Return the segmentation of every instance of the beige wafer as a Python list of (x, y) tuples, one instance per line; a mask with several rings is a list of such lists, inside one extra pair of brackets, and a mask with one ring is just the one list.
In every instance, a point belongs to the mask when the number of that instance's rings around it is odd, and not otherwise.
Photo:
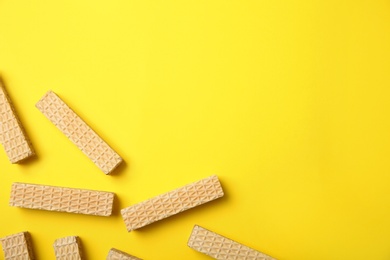
[(11, 163), (17, 163), (35, 154), (34, 153), (32, 146), (23, 128), (10, 99), (0, 78), (0, 142), (3, 146), (8, 157)]
[(81, 247), (81, 245), (79, 237), (75, 236), (70, 236), (62, 238), (55, 240), (55, 241), (53, 245), (55, 253), (56, 259), (59, 260), (82, 260), (83, 258)]
[(205, 254), (216, 259), (223, 260), (229, 259), (252, 260), (275, 260), (275, 259), (265, 254), (227, 238), (199, 226), (195, 225), (193, 229), (190, 237), (188, 242), (188, 246), (195, 250)]
[(122, 161), (122, 158), (100, 137), (68, 106), (53, 92), (49, 90), (35, 106), (61, 131), (86, 155), (106, 174), (110, 174)]
[(141, 259), (136, 257), (121, 251), (116, 249), (112, 248), (109, 252), (107, 256), (106, 260), (143, 260)]
[(199, 205), (203, 204), (221, 197), (224, 195), (222, 188), (217, 176), (213, 176), (209, 177), (169, 192), (163, 194), (145, 201), (126, 208), (121, 210), (121, 213), (128, 231), (131, 231), (142, 227), (157, 221), (171, 216)]
[(46, 210), (85, 214), (89, 215), (110, 216), (112, 212), (114, 197), (114, 193), (100, 191), (69, 188), (23, 183), (13, 183), (12, 185), (10, 201), (10, 205), (24, 208)]
[(27, 232), (22, 232), (20, 233), (14, 234), (0, 239), (4, 253), (5, 259), (8, 260), (31, 260), (35, 259), (32, 248), (30, 234)]

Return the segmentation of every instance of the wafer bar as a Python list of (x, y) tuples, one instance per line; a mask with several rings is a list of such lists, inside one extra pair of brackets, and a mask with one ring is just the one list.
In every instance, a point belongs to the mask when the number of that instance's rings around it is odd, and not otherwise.
[(34, 155), (34, 152), (31, 144), (24, 130), (20, 121), (17, 116), (16, 112), (0, 78), (0, 142), (3, 146), (8, 157), (11, 163), (17, 163), (25, 159)]
[(166, 218), (181, 212), (216, 199), (222, 197), (224, 194), (220, 183), (217, 176), (213, 176), (209, 177), (169, 192), (163, 194), (145, 201), (131, 206), (121, 210), (121, 213), (127, 228), (129, 232), (147, 225), (159, 220)]
[(59, 260), (82, 260), (83, 258), (81, 247), (81, 245), (79, 237), (75, 236), (70, 236), (62, 238), (55, 240), (55, 241), (53, 245), (55, 253), (56, 259)]
[(121, 251), (113, 248), (111, 248), (107, 256), (106, 260), (143, 260), (141, 259), (136, 257)]
[(100, 191), (69, 188), (23, 183), (16, 183), (18, 182), (12, 184), (10, 201), (10, 205), (13, 206), (25, 208), (75, 213), (104, 216), (110, 216), (112, 212), (114, 197), (114, 193)]
[(68, 106), (53, 92), (49, 90), (35, 106), (62, 132), (86, 155), (106, 174), (110, 174), (122, 161), (122, 158), (100, 137)]
[(195, 225), (193, 229), (188, 242), (188, 246), (193, 249), (197, 251), (219, 260), (231, 259), (254, 260), (275, 260), (275, 259), (265, 254), (246, 246), (213, 232), (199, 226)]
[(15, 234), (0, 239), (2, 246), (4, 254), (6, 260), (17, 260), (22, 259), (27, 260), (31, 260), (35, 259), (33, 253), (30, 234), (27, 232), (23, 232)]

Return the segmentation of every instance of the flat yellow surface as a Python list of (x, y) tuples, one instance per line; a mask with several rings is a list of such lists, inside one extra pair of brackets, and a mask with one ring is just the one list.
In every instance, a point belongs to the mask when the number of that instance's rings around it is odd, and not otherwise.
[[(0, 237), (26, 230), (31, 232), (36, 258), (54, 259), (53, 241), (57, 238), (70, 235), (80, 235), (87, 260), (105, 259), (110, 248), (114, 247), (144, 259), (209, 259), (186, 245), (194, 223), (280, 259), (291, 260), (367, 259), (384, 260), (390, 258), (390, 101), (390, 4), (389, 0), (271, 1), (121, 1), (22, 1), (0, 0), (0, 72), (38, 156), (21, 165), (11, 165), (1, 148), (0, 157)], [(117, 200), (113, 216), (109, 218), (8, 207), (11, 185), (14, 181), (116, 192)], [(224, 198), (132, 232), (128, 233), (119, 213), (120, 209), (213, 174), (219, 176), (226, 194)], [(123, 157), (126, 163), (111, 176), (105, 175), (35, 108), (35, 104), (49, 88), (54, 91)]]

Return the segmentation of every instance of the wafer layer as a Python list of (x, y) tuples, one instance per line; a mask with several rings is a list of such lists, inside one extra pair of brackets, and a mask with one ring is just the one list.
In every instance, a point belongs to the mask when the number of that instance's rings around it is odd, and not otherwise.
[(107, 175), (111, 172), (122, 162), (122, 158), (105, 142), (72, 110), (53, 92), (49, 90), (35, 106), (59, 129), (86, 155)]
[(142, 202), (121, 210), (121, 213), (128, 231), (131, 231), (168, 217), (186, 210), (213, 200), (222, 197), (224, 194), (220, 183), (217, 176), (215, 175), (190, 184), (185, 186)]
[(27, 232), (22, 232), (20, 233), (14, 234), (0, 239), (4, 253), (5, 259), (8, 260), (31, 260), (35, 259), (32, 248), (30, 234)]
[(83, 259), (82, 255), (81, 244), (79, 238), (76, 236), (69, 236), (67, 237), (62, 238), (55, 240), (55, 241), (53, 245), (56, 257), (57, 260), (79, 260)]
[(11, 163), (17, 163), (33, 155), (35, 155), (30, 142), (16, 114), (16, 112), (6, 91), (1, 80), (0, 81), (0, 142), (3, 146), (8, 157)]
[(203, 228), (199, 226), (195, 225), (192, 232), (188, 242), (188, 246), (200, 252), (212, 257), (216, 259), (224, 260), (228, 259), (253, 260), (275, 260), (275, 259), (267, 255), (222, 236), (218, 234)]
[(106, 260), (141, 260), (141, 259), (126, 253), (116, 249), (112, 248), (109, 252), (107, 256)]
[(114, 198), (114, 193), (108, 192), (89, 190), (69, 188), (21, 183), (13, 183), (11, 191), (10, 204), (12, 206), (34, 209), (75, 213), (104, 216), (109, 216), (112, 214), (112, 210)]

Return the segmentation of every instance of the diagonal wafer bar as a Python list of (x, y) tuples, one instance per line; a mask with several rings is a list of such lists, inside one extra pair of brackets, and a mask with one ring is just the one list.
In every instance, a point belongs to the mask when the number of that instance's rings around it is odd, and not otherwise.
[(56, 257), (57, 260), (82, 260), (83, 258), (81, 247), (81, 245), (79, 237), (75, 236), (69, 236), (67, 237), (62, 238), (55, 240), (55, 241), (53, 245)]
[(205, 254), (219, 260), (231, 259), (254, 260), (275, 260), (275, 259), (265, 254), (243, 245), (199, 226), (195, 225), (193, 229), (188, 242), (188, 246), (193, 249), (197, 251)]
[(122, 158), (100, 137), (68, 106), (53, 92), (49, 90), (35, 106), (62, 132), (86, 155), (106, 174), (110, 174), (122, 161)]
[(11, 163), (17, 163), (29, 157), (35, 155), (31, 144), (16, 114), (16, 112), (0, 78), (0, 142), (3, 146), (8, 157)]
[(147, 225), (159, 220), (166, 218), (186, 210), (221, 197), (224, 195), (222, 188), (217, 176), (215, 175), (190, 184), (185, 186), (150, 199), (134, 205), (121, 210), (121, 213), (127, 228), (129, 232)]
[(10, 202), (10, 205), (24, 208), (46, 210), (85, 214), (89, 215), (110, 216), (112, 212), (114, 197), (114, 193), (108, 192), (61, 187), (40, 185), (35, 184), (21, 183), (12, 183)]
[(111, 248), (107, 256), (106, 260), (143, 260), (141, 259), (136, 257), (121, 251), (113, 248)]
[(0, 239), (4, 253), (5, 259), (8, 260), (17, 260), (22, 259), (27, 260), (31, 260), (35, 259), (33, 253), (30, 234), (27, 232), (23, 232), (15, 234)]

